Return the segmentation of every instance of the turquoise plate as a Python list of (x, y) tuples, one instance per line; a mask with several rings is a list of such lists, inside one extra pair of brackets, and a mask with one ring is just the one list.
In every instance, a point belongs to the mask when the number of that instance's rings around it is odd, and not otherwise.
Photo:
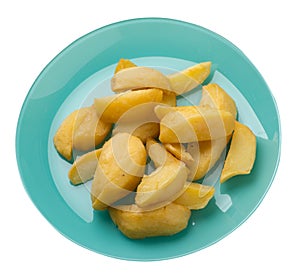
[[(174, 20), (155, 18), (146, 18), (119, 22), (96, 30), (75, 41), (54, 58), (39, 75), (29, 92), (21, 110), (16, 135), (16, 151), (19, 170), (26, 190), (38, 209), (56, 229), (69, 239), (91, 250), (105, 255), (127, 260), (157, 260), (173, 258), (200, 250), (218, 241), (230, 233), (248, 218), (257, 207), (270, 187), (278, 166), (281, 140), (279, 118), (275, 101), (260, 73), (240, 50), (224, 38), (202, 27)], [(219, 83), (236, 101), (239, 114), (239, 120), (249, 126), (257, 136), (257, 159), (250, 175), (234, 177), (221, 186), (221, 193), (230, 196), (232, 205), (223, 210), (218, 207), (213, 199), (205, 209), (193, 212), (187, 228), (175, 236), (151, 238), (142, 240), (131, 240), (122, 235), (114, 225), (106, 212), (93, 212), (89, 196), (90, 183), (75, 187), (68, 182), (67, 175), (70, 164), (59, 157), (53, 146), (52, 139), (57, 128), (67, 114), (79, 107), (91, 104), (95, 97), (111, 94), (109, 83), (116, 63), (121, 58), (128, 58), (141, 65), (156, 67), (166, 73), (171, 72), (202, 61), (213, 61), (212, 73), (208, 81)], [(196, 104), (201, 95), (201, 88), (197, 88), (184, 98), (179, 99), (179, 105), (185, 105), (187, 100)]]

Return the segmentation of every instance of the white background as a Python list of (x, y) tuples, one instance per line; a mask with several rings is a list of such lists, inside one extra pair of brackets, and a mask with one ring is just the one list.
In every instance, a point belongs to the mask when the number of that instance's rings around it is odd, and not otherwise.
[[(300, 239), (299, 218), (300, 205), (299, 162), (299, 61), (299, 18), (297, 1), (288, 0), (282, 1), (235, 1), (231, 0), (221, 1), (165, 1), (161, 0), (139, 1), (62, 1), (0, 1), (0, 28), (1, 32), (0, 53), (1, 86), (0, 114), (0, 144), (1, 180), (0, 201), (1, 225), (0, 230), (1, 276), (118, 276), (155, 276), (165, 274), (169, 276), (187, 276), (191, 274), (201, 276), (270, 276), (277, 273), (281, 276), (300, 276), (299, 255)], [(158, 262), (131, 262), (113, 259), (94, 253), (75, 244), (58, 233), (42, 216), (28, 197), (19, 177), (15, 156), (15, 130), (20, 109), (28, 90), (39, 73), (55, 55), (77, 38), (97, 28), (113, 22), (136, 17), (166, 17), (178, 19), (201, 25), (224, 36), (240, 48), (250, 59), (265, 78), (278, 103), (282, 125), (282, 155), (277, 175), (270, 190), (262, 203), (252, 216), (240, 227), (226, 238), (214, 245), (199, 252), (180, 258)]]

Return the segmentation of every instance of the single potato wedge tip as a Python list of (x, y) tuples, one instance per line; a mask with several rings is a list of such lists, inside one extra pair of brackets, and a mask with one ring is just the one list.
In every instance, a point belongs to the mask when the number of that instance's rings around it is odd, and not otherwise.
[(121, 58), (118, 63), (115, 69), (115, 73), (114, 71), (115, 74), (124, 69), (132, 67), (134, 67), (138, 66), (131, 61), (130, 60)]
[(195, 210), (201, 209), (205, 208), (208, 203), (213, 196), (215, 191), (214, 187), (202, 185), (202, 184), (195, 183), (191, 183), (187, 182), (186, 186), (183, 193), (174, 201), (174, 203), (182, 205), (190, 209)]
[(169, 75), (168, 74), (168, 78), (170, 82), (172, 90), (178, 95), (185, 93), (193, 89), (204, 82), (207, 77), (209, 76), (211, 67), (211, 62), (203, 62), (190, 67), (185, 69), (182, 71)]
[(87, 153), (76, 159), (69, 171), (68, 176), (70, 181), (73, 185), (77, 185), (85, 182), (93, 178), (97, 167), (99, 157), (102, 150), (101, 148)]
[(252, 131), (245, 125), (237, 121), (235, 123), (235, 129), (233, 133), (231, 142), (230, 146), (221, 175), (220, 182), (223, 183), (233, 176), (244, 174), (249, 174), (251, 171), (255, 161), (256, 153), (256, 138)]
[(233, 99), (226, 93), (224, 89), (217, 84), (212, 83), (202, 87), (202, 97), (199, 104), (201, 106), (208, 106), (215, 109), (224, 110), (230, 112), (233, 116), (235, 119), (237, 115), (237, 110), (236, 105)]

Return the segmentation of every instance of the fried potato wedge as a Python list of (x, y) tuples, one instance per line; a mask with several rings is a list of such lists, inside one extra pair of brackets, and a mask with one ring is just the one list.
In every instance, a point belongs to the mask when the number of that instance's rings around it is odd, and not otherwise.
[(214, 187), (210, 186), (208, 186), (196, 183), (191, 183), (187, 182), (186, 187), (184, 191), (173, 203), (182, 205), (192, 210), (194, 210), (203, 209), (208, 203), (213, 196), (215, 191)]
[(246, 126), (236, 120), (235, 125), (235, 129), (233, 133), (231, 142), (230, 146), (221, 175), (220, 182), (223, 183), (233, 176), (244, 174), (249, 174), (251, 171), (255, 161), (256, 153), (256, 138), (252, 131)]
[(127, 59), (123, 59), (121, 58), (118, 63), (115, 69), (115, 73), (114, 71), (115, 74), (124, 69), (132, 67), (136, 67), (137, 65), (132, 62), (131, 61)]
[(208, 106), (215, 109), (224, 110), (230, 112), (233, 116), (235, 119), (237, 114), (237, 110), (236, 105), (233, 99), (217, 84), (212, 83), (202, 87), (202, 97), (199, 104), (201, 106)]
[(54, 136), (54, 144), (58, 152), (66, 159), (70, 161), (72, 158), (73, 148), (82, 151), (87, 151), (93, 149), (103, 141), (109, 132), (112, 125), (109, 123), (103, 122), (98, 116), (94, 106), (90, 106), (79, 109), (73, 112), (64, 120)]
[(101, 148), (87, 153), (77, 158), (72, 165), (72, 166), (69, 171), (68, 176), (70, 181), (73, 185), (77, 185), (85, 182), (93, 178), (97, 167), (99, 157), (102, 150)]
[(184, 163), (178, 160), (171, 163), (167, 163), (163, 166), (159, 167), (149, 175), (144, 175), (140, 183), (137, 188), (137, 193), (135, 199), (136, 204), (140, 207), (148, 209), (154, 209), (159, 208), (168, 204), (177, 198), (181, 193), (187, 179), (187, 175), (188, 171)]
[[(183, 106), (181, 107), (168, 107), (166, 110), (170, 111), (166, 115), (162, 117), (160, 124), (160, 133), (159, 140), (163, 143), (187, 143), (197, 141), (213, 140), (230, 135), (234, 128), (234, 124), (235, 120), (231, 113), (221, 110), (212, 109), (207, 107)], [(155, 108), (156, 115), (160, 118), (158, 111), (160, 106)]]
[(168, 205), (158, 209), (149, 211), (145, 211), (137, 206), (135, 205), (121, 206), (114, 208), (108, 208), (110, 216), (115, 224), (124, 235), (132, 239), (142, 239), (147, 237), (162, 236), (169, 236), (178, 233), (183, 230), (187, 227), (191, 212), (188, 208), (177, 204), (172, 203)]
[(193, 163), (194, 161), (194, 160), (190, 153), (187, 152), (183, 144), (177, 143), (167, 143), (163, 145), (166, 149), (167, 150), (178, 159), (186, 163), (187, 164)]
[(213, 167), (220, 158), (226, 146), (230, 139), (230, 136), (210, 141), (193, 142), (187, 145), (187, 151), (193, 158), (194, 162), (187, 162), (187, 166), (189, 170), (188, 180), (196, 180), (200, 179), (205, 176), (208, 171)]
[(195, 65), (176, 73), (167, 76), (171, 85), (171, 89), (178, 95), (180, 95), (189, 91), (193, 89), (204, 82), (207, 77), (209, 76), (211, 67), (211, 62), (204, 62)]
[(141, 140), (127, 133), (119, 133), (114, 136), (104, 144), (99, 160), (92, 185), (91, 192), (92, 204), (94, 209), (103, 209), (109, 205), (124, 197), (136, 189), (143, 175), (147, 157), (145, 148)]
[[(124, 93), (95, 99), (94, 104), (97, 111), (102, 120), (106, 122), (115, 123), (127, 112), (134, 107), (147, 103), (161, 103), (163, 98), (163, 91), (159, 89), (141, 89), (143, 90), (129, 91)], [(136, 115), (134, 119), (137, 119)]]
[(111, 87), (113, 91), (118, 93), (123, 92), (128, 90), (132, 90), (144, 88), (157, 88), (170, 91), (171, 87), (169, 81), (167, 77), (159, 71), (152, 68), (146, 67), (142, 67), (138, 66), (136, 67), (132, 67), (123, 69), (115, 74), (114, 75), (111, 80)]

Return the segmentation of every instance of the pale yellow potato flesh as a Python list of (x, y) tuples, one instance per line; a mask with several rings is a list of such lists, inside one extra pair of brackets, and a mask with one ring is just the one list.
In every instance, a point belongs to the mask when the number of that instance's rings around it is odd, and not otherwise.
[(132, 239), (142, 239), (147, 237), (162, 236), (169, 236), (178, 233), (187, 227), (191, 212), (188, 208), (177, 204), (172, 203), (168, 205), (155, 210), (145, 211), (137, 206), (136, 205), (120, 206), (108, 209), (110, 216), (115, 224), (124, 235)]
[(73, 185), (77, 185), (85, 182), (93, 178), (97, 167), (99, 157), (102, 150), (101, 148), (87, 153), (77, 158), (72, 165), (68, 173), (68, 176), (70, 181)]
[(184, 163), (178, 160), (174, 160), (173, 162), (164, 164), (163, 166), (159, 167), (149, 175), (144, 175), (140, 183), (137, 188), (137, 193), (135, 198), (135, 202), (139, 207), (147, 209), (156, 209), (164, 206), (168, 204), (177, 198), (181, 193), (187, 179), (187, 175), (188, 171)]
[[(169, 112), (164, 116), (162, 118), (160, 122), (160, 133), (159, 140), (163, 143), (187, 143), (197, 141), (201, 141), (212, 140), (225, 137), (231, 134), (234, 128), (234, 124), (235, 120), (231, 113), (226, 111), (213, 109), (205, 107), (185, 106), (173, 108), (169, 107)], [(156, 107), (154, 112), (157, 112)], [(175, 109), (172, 112), (171, 109)]]
[(115, 73), (114, 71), (115, 74), (124, 69), (132, 67), (136, 67), (137, 65), (132, 62), (131, 61), (127, 59), (123, 59), (121, 58), (118, 63), (115, 69)]
[(230, 146), (221, 175), (220, 182), (223, 183), (228, 180), (228, 179), (237, 175), (248, 174), (250, 173), (253, 167), (256, 155), (256, 138), (252, 131), (245, 125), (237, 121), (235, 123), (235, 129), (233, 133), (231, 142)]
[[(176, 95), (173, 91), (163, 90), (163, 96), (162, 103), (163, 103), (170, 106), (176, 106)], [(115, 74), (124, 69), (133, 67), (137, 67), (138, 66), (129, 60), (125, 59), (120, 59), (117, 65), (115, 70)], [(142, 89), (147, 87), (141, 87), (137, 89)]]
[(215, 191), (214, 187), (210, 186), (208, 186), (196, 183), (191, 183), (187, 182), (186, 187), (184, 191), (173, 203), (179, 204), (193, 210), (196, 210), (205, 208), (208, 203), (213, 196)]
[(152, 68), (136, 66), (137, 67), (131, 67), (123, 69), (115, 74), (114, 75), (111, 80), (111, 87), (113, 91), (118, 93), (130, 90), (145, 88), (158, 88), (164, 90), (171, 90), (171, 85), (170, 87), (169, 79), (163, 74), (159, 71)]
[(163, 166), (168, 163), (172, 163), (177, 161), (177, 160), (172, 154), (168, 152), (164, 146), (153, 139), (149, 138), (151, 139), (147, 139), (146, 146), (147, 152), (150, 158), (154, 164), (155, 168), (157, 168)]
[(199, 104), (201, 106), (208, 106), (215, 109), (224, 110), (230, 112), (233, 116), (235, 119), (237, 114), (237, 110), (235, 102), (225, 91), (224, 89), (217, 84), (212, 83), (202, 87), (202, 97)]
[(128, 133), (133, 135), (139, 138), (145, 144), (148, 138), (157, 138), (159, 135), (159, 123), (155, 122), (152, 122), (144, 123), (138, 126), (134, 123), (128, 122), (130, 123), (124, 123), (118, 124), (114, 130), (113, 131), (113, 135), (114, 135), (118, 133)]
[(220, 158), (226, 146), (230, 139), (230, 135), (229, 137), (206, 141), (188, 143), (187, 148), (187, 152), (190, 153), (194, 160), (193, 162), (187, 162), (187, 166), (189, 170), (188, 180), (196, 180), (200, 179), (205, 176), (208, 171), (213, 167)]
[[(212, 187), (186, 182), (183, 191), (180, 196), (173, 201), (176, 203), (191, 207), (194, 209), (203, 208), (214, 194), (214, 188)], [(166, 148), (161, 144), (152, 139), (148, 139), (146, 145), (147, 152), (154, 164), (156, 168), (160, 167), (166, 164), (172, 164), (172, 162), (176, 161), (176, 158), (166, 150)], [(189, 160), (188, 164), (192, 165), (196, 162)], [(194, 186), (197, 185), (197, 187)]]
[(93, 149), (103, 141), (111, 129), (112, 125), (110, 123), (104, 122), (101, 118), (100, 120), (94, 105), (89, 107), (79, 109), (76, 118), (74, 125), (73, 143), (73, 147), (78, 150), (83, 151), (87, 151)]
[(139, 183), (143, 175), (147, 157), (145, 148), (141, 140), (136, 137), (126, 133), (119, 133), (106, 142), (102, 148), (94, 178), (92, 184), (91, 192), (92, 204), (94, 209), (103, 209), (134, 191)]
[(154, 111), (158, 119), (160, 120), (169, 113), (171, 112), (178, 111), (180, 107), (181, 106), (170, 107), (172, 106), (166, 105), (157, 105), (154, 109)]
[(149, 138), (154, 138), (158, 137), (159, 133), (159, 121), (154, 113), (154, 109), (157, 103), (145, 103), (134, 107), (129, 110), (121, 116), (118, 122), (113, 130), (113, 135), (122, 132), (128, 133), (133, 135), (141, 139), (145, 144), (148, 137)]
[(110, 96), (95, 99), (94, 104), (97, 111), (102, 120), (106, 122), (115, 123), (127, 112), (131, 109), (139, 105), (150, 103), (161, 103), (163, 98), (163, 91), (159, 89), (141, 89), (143, 90), (130, 91)]
[(171, 89), (178, 95), (185, 93), (193, 89), (199, 85), (200, 84), (202, 84), (209, 75), (210, 74), (211, 62), (203, 62), (190, 67), (183, 70), (167, 76), (171, 85)]
[(102, 121), (97, 114), (94, 106), (89, 106), (91, 107), (86, 107), (76, 110), (69, 115), (65, 119), (60, 126), (56, 133), (54, 137), (54, 144), (58, 152), (66, 159), (70, 161), (72, 160), (73, 149), (76, 149), (80, 151), (87, 151), (93, 149), (105, 139), (110, 130), (112, 125), (108, 123)]
[(163, 145), (166, 149), (167, 150), (178, 159), (186, 163), (186, 164), (193, 163), (194, 161), (194, 160), (190, 153), (187, 152), (183, 144), (179, 143), (167, 143)]

